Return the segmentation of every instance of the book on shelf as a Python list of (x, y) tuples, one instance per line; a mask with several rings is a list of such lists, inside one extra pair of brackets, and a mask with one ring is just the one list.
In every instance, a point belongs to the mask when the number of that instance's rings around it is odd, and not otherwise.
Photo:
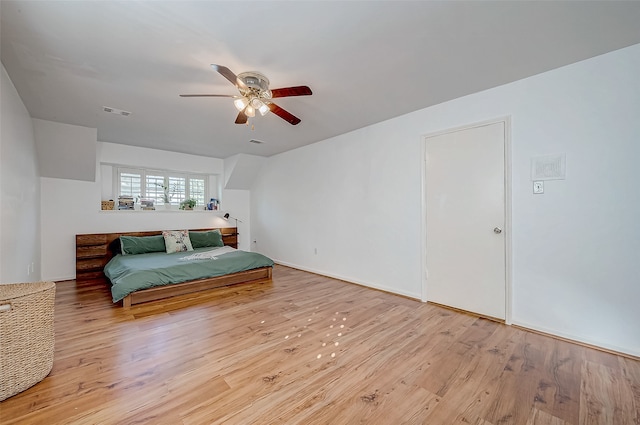
[(147, 209), (145, 208), (151, 209), (155, 209), (154, 206), (154, 200), (152, 199), (141, 199), (140, 202), (142, 209)]
[(133, 210), (134, 208), (134, 201), (133, 197), (127, 196), (119, 196), (118, 199), (118, 210)]

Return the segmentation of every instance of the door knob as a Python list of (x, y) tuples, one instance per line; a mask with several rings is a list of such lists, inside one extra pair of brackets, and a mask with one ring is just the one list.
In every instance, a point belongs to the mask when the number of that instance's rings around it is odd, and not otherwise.
[(494, 233), (499, 234), (502, 232), (502, 229), (498, 227), (496, 227), (493, 229)]

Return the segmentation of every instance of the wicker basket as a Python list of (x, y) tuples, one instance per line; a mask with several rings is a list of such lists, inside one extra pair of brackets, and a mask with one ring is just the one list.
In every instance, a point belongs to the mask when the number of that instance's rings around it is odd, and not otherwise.
[(51, 282), (34, 282), (30, 283), (0, 284), (0, 401), (12, 396), (29, 388), (44, 379), (50, 372), (53, 365), (54, 343), (54, 312), (55, 284)]
[(115, 205), (115, 201), (101, 201), (101, 210), (113, 210)]

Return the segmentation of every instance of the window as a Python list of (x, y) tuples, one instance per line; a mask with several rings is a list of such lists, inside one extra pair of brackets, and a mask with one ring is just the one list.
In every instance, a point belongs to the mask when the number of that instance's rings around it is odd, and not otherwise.
[(189, 188), (190, 198), (197, 200), (197, 205), (204, 205), (206, 201), (206, 178), (191, 177), (189, 181)]
[(168, 171), (124, 168), (117, 168), (117, 189), (118, 197), (131, 197), (135, 199), (153, 201), (153, 205), (161, 205), (165, 204), (178, 205), (187, 199), (195, 199), (198, 207), (206, 205), (209, 175), (186, 174)]
[(133, 197), (138, 196), (141, 192), (141, 174), (134, 172), (130, 172), (124, 169), (120, 174), (120, 189), (119, 193), (123, 196), (129, 196)]

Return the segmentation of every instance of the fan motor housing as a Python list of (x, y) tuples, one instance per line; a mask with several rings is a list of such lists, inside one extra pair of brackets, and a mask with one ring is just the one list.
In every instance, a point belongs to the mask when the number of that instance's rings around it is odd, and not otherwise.
[(261, 92), (268, 90), (269, 86), (269, 81), (266, 76), (258, 72), (254, 71), (245, 72), (238, 74), (238, 78), (244, 82), (246, 86), (250, 88)]

